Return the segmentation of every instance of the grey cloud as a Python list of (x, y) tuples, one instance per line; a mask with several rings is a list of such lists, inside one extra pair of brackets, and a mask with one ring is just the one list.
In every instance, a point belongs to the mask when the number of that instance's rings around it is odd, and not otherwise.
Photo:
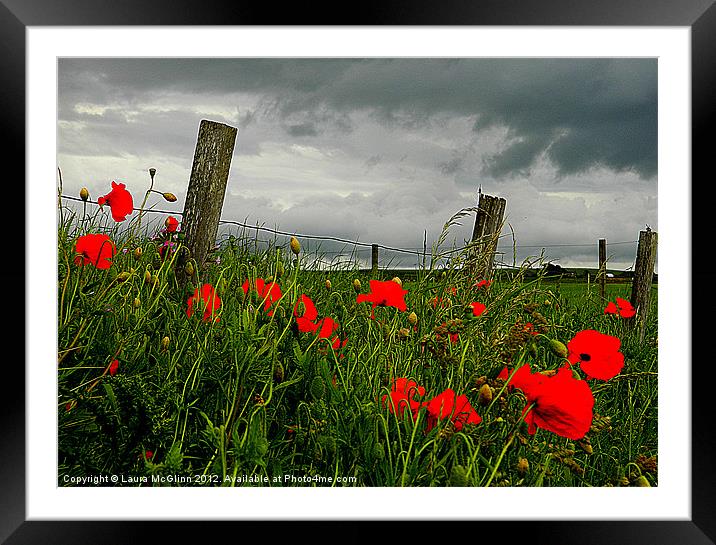
[[(352, 130), (351, 113), (366, 111), (387, 125), (409, 129), (429, 126), (434, 116), (443, 114), (476, 118), (474, 129), (479, 132), (496, 126), (508, 127), (516, 141), (498, 152), (486, 166), (485, 174), (504, 176), (529, 170), (542, 151), (549, 149), (548, 156), (561, 174), (580, 172), (601, 165), (618, 171), (631, 170), (648, 179), (656, 174), (657, 98), (656, 93), (657, 59), (113, 59), (64, 59), (60, 61), (60, 92), (70, 101), (98, 98), (132, 102), (147, 93), (171, 91), (215, 95), (240, 91), (261, 93), (271, 97), (263, 105), (262, 115), (278, 115), (291, 127), (313, 120), (317, 132), (324, 124), (343, 131)], [(61, 107), (61, 116), (66, 114), (66, 107)]]
[(484, 160), (484, 172), (495, 178), (501, 178), (511, 175), (516, 175), (525, 176), (529, 175), (530, 169), (539, 155), (543, 152), (549, 144), (549, 140), (538, 136), (531, 135), (522, 137), (516, 142), (510, 144), (502, 151)]
[(460, 157), (454, 157), (449, 160), (442, 162), (440, 162), (438, 166), (442, 174), (449, 175), (455, 174), (463, 169), (464, 158)]
[(364, 163), (367, 169), (369, 170), (376, 166), (381, 162), (383, 158), (382, 155), (373, 155), (366, 159), (365, 163)]
[(303, 123), (287, 126), (285, 130), (289, 135), (295, 137), (312, 136), (316, 136), (320, 133), (316, 128), (315, 124), (310, 122)]

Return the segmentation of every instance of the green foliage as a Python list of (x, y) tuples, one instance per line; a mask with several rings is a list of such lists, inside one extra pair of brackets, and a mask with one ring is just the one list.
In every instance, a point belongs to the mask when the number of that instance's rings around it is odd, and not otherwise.
[[(199, 269), (199, 282), (215, 285), (222, 302), (217, 323), (201, 321), (201, 312), (187, 317), (187, 301), (196, 286), (184, 285), (171, 257), (161, 257), (149, 235), (117, 237), (118, 252), (109, 271), (74, 265), (74, 242), (92, 223), (66, 221), (59, 230), (58, 311), (58, 416), (60, 477), (100, 474), (148, 477), (150, 485), (170, 485), (177, 476), (192, 479), (183, 485), (235, 486), (254, 485), (251, 476), (265, 478), (260, 485), (276, 486), (657, 486), (657, 348), (656, 293), (643, 344), (623, 319), (603, 313), (605, 302), (586, 284), (560, 282), (526, 274), (527, 269), (506, 273), (488, 288), (478, 289), (460, 266), (437, 271), (431, 263), (404, 282), (408, 312), (378, 306), (372, 320), (369, 304), (356, 304), (355, 278), (367, 293), (370, 277), (358, 271), (337, 268), (318, 271), (306, 266), (304, 252), (295, 260), (286, 244), (261, 250), (256, 240), (231, 236), (217, 253), (220, 260)], [(621, 338), (625, 364), (621, 374), (606, 382), (590, 381), (595, 400), (593, 427), (582, 441), (571, 441), (542, 429), (531, 435), (521, 418), (525, 399), (519, 390), (508, 390), (497, 377), (501, 370), (527, 362), (537, 371), (555, 370), (564, 362), (565, 346), (578, 331), (591, 328)], [(426, 409), (398, 418), (383, 400), (398, 377), (410, 377), (426, 389), (425, 401), (447, 388), (466, 395), (483, 422), (457, 430), (445, 419), (429, 430)], [(311, 297), (320, 315), (335, 318), (349, 343), (335, 352), (330, 343), (298, 330), (292, 311), (302, 292)], [(283, 295), (269, 316), (260, 297), (242, 290), (245, 280), (274, 276)], [(628, 296), (628, 284), (613, 284), (607, 296)], [(476, 300), (488, 305), (483, 315), (473, 316), (469, 304)], [(120, 362), (114, 376), (108, 370), (115, 357)], [(411, 310), (419, 317), (415, 326), (407, 320)]]

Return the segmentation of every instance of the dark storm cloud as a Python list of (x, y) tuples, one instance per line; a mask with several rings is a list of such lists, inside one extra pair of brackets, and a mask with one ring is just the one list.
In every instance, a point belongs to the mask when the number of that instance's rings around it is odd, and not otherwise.
[[(493, 59), (60, 59), (60, 119), (71, 119), (79, 115), (71, 110), (78, 102), (131, 104), (159, 93), (194, 93), (209, 96), (237, 93), (259, 93), (266, 98), (249, 115), (277, 116), (290, 136), (316, 136), (326, 127), (347, 132), (352, 129), (351, 114), (366, 111), (386, 125), (409, 129), (428, 126), (443, 115), (474, 119), (473, 130), (478, 133), (497, 127), (507, 128), (507, 136), (500, 149), (485, 160), (482, 173), (497, 178), (528, 174), (542, 156), (553, 162), (560, 176), (583, 172), (595, 167), (634, 172), (644, 179), (654, 177), (657, 167), (657, 59)], [(450, 172), (452, 166), (447, 161), (437, 169)]]

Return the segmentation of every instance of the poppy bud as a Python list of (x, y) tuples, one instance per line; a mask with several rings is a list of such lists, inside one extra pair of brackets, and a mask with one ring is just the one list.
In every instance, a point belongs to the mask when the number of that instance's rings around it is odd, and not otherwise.
[(331, 283), (329, 279), (328, 278), (325, 282), (325, 286), (327, 290), (331, 290)]
[(87, 201), (89, 197), (89, 192), (87, 188), (85, 187), (81, 188), (79, 195), (83, 201)]
[(173, 202), (177, 201), (177, 197), (172, 193), (168, 192), (164, 192), (163, 195), (164, 199), (169, 202)]
[(491, 402), (493, 398), (493, 393), (491, 387), (486, 383), (481, 386), (478, 395), (478, 404), (483, 406), (487, 406)]
[(194, 273), (194, 267), (192, 263), (191, 262), (187, 262), (184, 267), (184, 271), (187, 276), (192, 276)]
[(551, 339), (549, 345), (552, 353), (561, 358), (566, 358), (568, 355), (568, 350), (566, 346), (561, 342), (557, 340)]
[(624, 476), (619, 479), (619, 484), (622, 486), (628, 486), (629, 484), (629, 479), (625, 476)]
[(156, 171), (156, 169), (154, 168), (149, 168), (149, 172), (152, 179), (154, 178)]
[(415, 326), (417, 324), (418, 320), (417, 314), (413, 311), (408, 316), (408, 321), (411, 325)]
[(150, 284), (152, 281), (152, 277), (151, 273), (147, 270), (144, 275), (144, 281), (146, 284)]
[(527, 472), (529, 468), (529, 463), (527, 459), (522, 457), (520, 457), (516, 465), (516, 469), (519, 474), (519, 475), (524, 476)]
[(300, 252), (301, 248), (299, 241), (293, 236), (292, 236), (290, 240), (290, 248), (293, 253), (298, 256)]
[(467, 486), (467, 473), (465, 467), (461, 465), (452, 465), (449, 481), (450, 486), (458, 487), (462, 487)]
[(323, 380), (320, 376), (315, 376), (310, 384), (309, 390), (312, 397), (317, 400), (322, 399), (325, 394), (325, 384)]
[(354, 289), (356, 292), (360, 292), (361, 288), (361, 283), (359, 279), (354, 279), (353, 284)]
[(133, 302), (133, 307), (135, 308), (139, 308), (141, 305), (141, 300), (137, 297), (136, 296)]
[(373, 447), (372, 452), (374, 458), (378, 461), (382, 461), (385, 457), (385, 450), (381, 442), (376, 442)]
[(285, 375), (284, 369), (281, 363), (277, 363), (274, 370), (274, 378), (275, 382), (279, 383), (283, 382)]
[(167, 350), (170, 343), (170, 338), (167, 336), (166, 336), (162, 338), (161, 342), (161, 346), (162, 350), (166, 351)]
[(586, 437), (582, 440), (577, 442), (577, 446), (578, 446), (588, 454), (592, 454), (593, 452), (593, 448), (588, 438)]
[(533, 319), (539, 323), (546, 324), (547, 322), (546, 318), (540, 313), (538, 311), (534, 311), (532, 314)]
[(648, 480), (644, 475), (640, 475), (636, 480), (634, 484), (635, 486), (640, 487), (651, 487), (651, 486)]
[(136, 247), (133, 254), (135, 259), (139, 260), (142, 257), (143, 251), (141, 247)]
[(410, 333), (410, 329), (406, 328), (400, 328), (398, 332), (398, 338), (402, 340), (406, 339), (409, 337)]
[(123, 271), (117, 275), (116, 280), (119, 282), (123, 282), (127, 280), (130, 276), (131, 275), (129, 272)]
[(392, 281), (396, 283), (401, 286), (402, 286), (402, 281), (399, 277), (395, 276), (397, 277), (392, 278)]

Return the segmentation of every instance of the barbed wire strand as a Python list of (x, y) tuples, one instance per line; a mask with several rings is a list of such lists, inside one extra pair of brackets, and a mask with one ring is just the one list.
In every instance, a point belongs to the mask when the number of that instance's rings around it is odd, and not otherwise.
[[(228, 224), (284, 236), (293, 236), (304, 239), (325, 240), (340, 242), (350, 245), (368, 247), (364, 250), (352, 250), (356, 253), (372, 251), (373, 244), (330, 236), (301, 234), (301, 233), (281, 231), (263, 226), (247, 224), (233, 220), (219, 220), (219, 224)], [(562, 244), (516, 245), (517, 248), (543, 248), (566, 247), (589, 247), (594, 246), (594, 242), (579, 244)], [(422, 256), (426, 252), (421, 248), (399, 248), (377, 244), (379, 249)], [(184, 216), (183, 212), (160, 210), (149, 208), (143, 212)], [(84, 201), (80, 198), (68, 195), (60, 195), (62, 199), (99, 205), (96, 201), (88, 200)], [(467, 246), (441, 252), (439, 256), (442, 257), (465, 250)], [(635, 244), (639, 241), (620, 241), (607, 243), (611, 245)], [(340, 255), (344, 252), (327, 252), (323, 253), (334, 255)], [(502, 248), (513, 248), (512, 243), (508, 246), (502, 246)], [(504, 238), (510, 235), (502, 235), (498, 238)], [(140, 211), (140, 208), (133, 208), (134, 211)]]

